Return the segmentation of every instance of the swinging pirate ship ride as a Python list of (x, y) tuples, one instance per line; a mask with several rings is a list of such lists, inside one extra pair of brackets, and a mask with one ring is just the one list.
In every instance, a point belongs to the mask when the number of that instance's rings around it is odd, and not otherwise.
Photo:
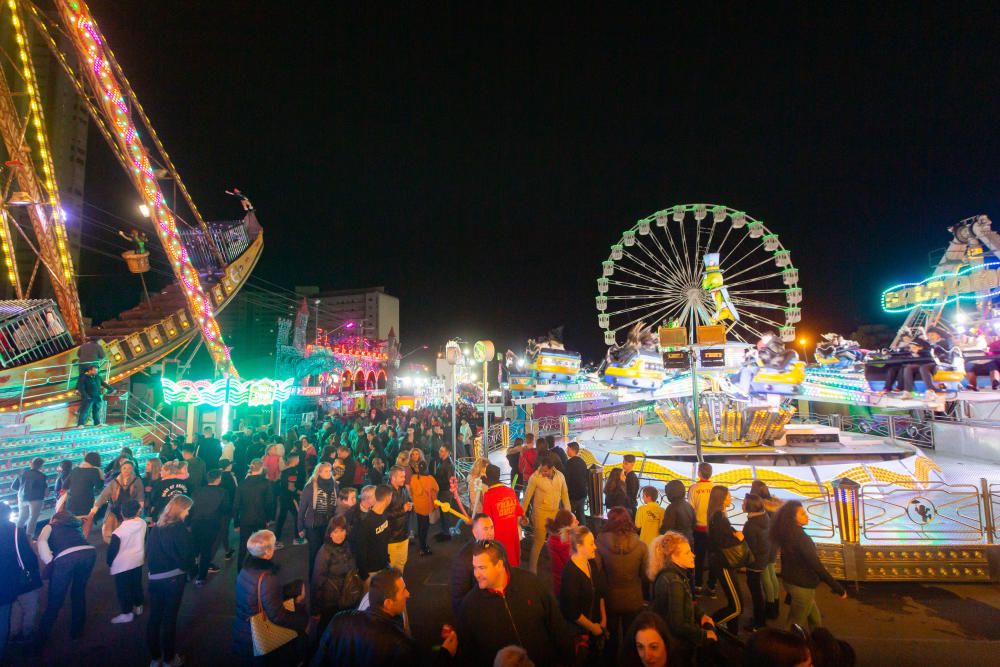
[[(215, 316), (245, 284), (262, 252), (263, 236), (252, 206), (242, 197), (245, 215), (241, 221), (205, 222), (84, 1), (53, 0), (47, 12), (28, 0), (1, 0), (0, 9), (0, 46), (5, 56), (0, 63), (0, 132), (4, 149), (2, 218), (0, 222), (0, 280), (7, 280), (15, 300), (0, 301), (0, 413), (17, 414), (16, 420), (47, 427), (69, 427), (78, 398), (75, 388), (82, 342), (98, 342), (106, 355), (101, 376), (114, 385), (201, 337), (219, 372), (237, 375)], [(149, 227), (167, 259), (175, 282), (141, 303), (96, 327), (86, 329), (77, 289), (77, 281), (45, 115), (46, 111), (32, 49), (46, 49), (70, 82), (76, 96), (138, 193)], [(14, 251), (33, 251), (34, 267), (26, 281)], [(148, 270), (148, 254), (125, 253), (132, 273)], [(177, 196), (168, 201), (160, 181), (172, 181)]]

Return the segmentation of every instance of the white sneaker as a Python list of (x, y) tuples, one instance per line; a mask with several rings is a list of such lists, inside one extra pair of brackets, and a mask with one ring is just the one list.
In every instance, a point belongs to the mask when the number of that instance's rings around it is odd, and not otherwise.
[(132, 613), (120, 614), (110, 620), (112, 624), (120, 624), (129, 623), (134, 620), (134, 616)]
[(143, 607), (144, 606), (140, 605), (139, 606), (135, 606), (133, 609), (133, 614), (136, 616), (141, 616), (143, 612)]

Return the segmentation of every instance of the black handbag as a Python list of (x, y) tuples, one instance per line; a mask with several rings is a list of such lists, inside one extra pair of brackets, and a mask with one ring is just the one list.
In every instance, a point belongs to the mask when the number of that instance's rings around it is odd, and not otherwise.
[(18, 595), (35, 590), (42, 586), (42, 582), (40, 574), (37, 568), (31, 569), (26, 568), (20, 554), (19, 543), (19, 532), (15, 525), (13, 539), (14, 539), (15, 551), (21, 573), (19, 577), (18, 586)]
[(739, 543), (730, 547), (726, 547), (721, 549), (725, 567), (732, 569), (736, 569), (750, 565), (752, 561), (752, 555), (748, 545), (744, 541), (740, 541)]

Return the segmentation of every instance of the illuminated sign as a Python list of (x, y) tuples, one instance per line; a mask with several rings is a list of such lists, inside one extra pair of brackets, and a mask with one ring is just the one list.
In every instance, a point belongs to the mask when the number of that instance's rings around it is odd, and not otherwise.
[(680, 350), (678, 351), (668, 351), (663, 353), (663, 365), (665, 369), (684, 369), (689, 367), (689, 360), (687, 351)]
[(961, 300), (993, 297), (1000, 286), (1000, 264), (967, 266), (956, 272), (936, 275), (918, 283), (907, 283), (895, 286), (882, 293), (882, 306), (886, 312), (906, 312), (922, 306), (931, 307), (938, 307)]
[(229, 376), (215, 381), (201, 380), (197, 381), (183, 380), (176, 382), (167, 378), (161, 380), (166, 403), (180, 403), (218, 407), (225, 405), (235, 406), (242, 405), (254, 406), (269, 405), (275, 402), (282, 403), (292, 395), (294, 379), (276, 380), (267, 378), (255, 380), (240, 380)]
[(699, 350), (700, 366), (703, 368), (714, 368), (725, 367), (726, 363), (725, 356), (725, 349), (720, 349), (714, 348), (712, 349), (703, 349)]

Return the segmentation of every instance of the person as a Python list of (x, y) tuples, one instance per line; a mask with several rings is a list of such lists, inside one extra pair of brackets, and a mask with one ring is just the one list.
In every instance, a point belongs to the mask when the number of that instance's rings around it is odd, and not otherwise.
[[(347, 541), (347, 523), (345, 517), (335, 517), (330, 520), (326, 532), (328, 537), (317, 554), (310, 583), (310, 603), (311, 615), (318, 621), (317, 628), (324, 628), (338, 611), (354, 607), (360, 600), (362, 591), (359, 585), (355, 594), (349, 591), (349, 575), (357, 573), (356, 563)], [(346, 599), (355, 595), (357, 599)]]
[(85, 367), (81, 366), (81, 372), (78, 378), (76, 388), (81, 398), (77, 416), (77, 426), (81, 427), (85, 425), (88, 419), (92, 417), (94, 426), (99, 426), (101, 422), (102, 409), (104, 401), (103, 394), (105, 390), (113, 391), (113, 387), (99, 377), (97, 365), (90, 365)]
[(635, 525), (639, 532), (640, 540), (648, 546), (656, 536), (660, 534), (660, 530), (665, 512), (658, 502), (658, 493), (654, 486), (646, 486), (641, 489), (643, 505), (635, 510)]
[(628, 507), (628, 500), (623, 476), (623, 472), (621, 468), (612, 468), (604, 485), (605, 507), (609, 510), (614, 507)]
[[(437, 500), (443, 503), (455, 504), (451, 491), (451, 482), (455, 475), (455, 470), (448, 447), (443, 445), (437, 449), (437, 456), (434, 460), (433, 474), (438, 486)], [(440, 512), (440, 533), (434, 538), (438, 541), (447, 541), (451, 539), (450, 528), (451, 515), (446, 512)]]
[(854, 667), (856, 663), (856, 654), (852, 646), (844, 640), (839, 640), (825, 627), (818, 627), (811, 632), (808, 639), (811, 658), (815, 667)]
[(669, 628), (670, 635), (668, 639), (672, 662), (688, 667), (693, 666), (697, 648), (718, 639), (714, 629), (714, 622), (711, 617), (700, 612), (693, 599), (689, 571), (694, 568), (695, 557), (689, 542), (685, 536), (675, 531), (669, 531), (655, 538), (649, 546), (648, 577), (653, 583), (651, 610), (663, 617)]
[(514, 490), (500, 483), (500, 468), (494, 464), (488, 464), (484, 475), (487, 488), (483, 495), (483, 512), (489, 516), (493, 522), (496, 538), (503, 546), (509, 565), (514, 568), (520, 567), (520, 536), (519, 519), (524, 514)]
[(59, 510), (51, 517), (48, 524), (41, 530), (37, 544), (39, 558), (45, 566), (51, 565), (45, 612), (40, 620), (35, 640), (38, 647), (44, 646), (61, 609), (68, 590), (71, 598), (71, 616), (70, 635), (73, 639), (81, 637), (86, 619), (86, 587), (96, 561), (96, 549), (88, 543), (84, 534), (81, 520), (69, 511)]
[(317, 553), (325, 541), (325, 531), (330, 519), (335, 516), (337, 492), (331, 464), (323, 462), (318, 464), (303, 488), (298, 510), (297, 524), (299, 538), (306, 538), (308, 545), (308, 559), (309, 574), (311, 578)]
[[(708, 500), (714, 486), (711, 481), (712, 467), (707, 461), (698, 464), (698, 480), (688, 489), (688, 500), (695, 512), (694, 538), (693, 545), (695, 556), (694, 578), (696, 595), (704, 595), (710, 598), (715, 598), (716, 575), (714, 571), (708, 567)], [(702, 589), (703, 574), (708, 569), (707, 588)]]
[(178, 493), (170, 499), (159, 516), (156, 523), (149, 531), (146, 549), (148, 569), (150, 610), (146, 633), (146, 640), (152, 661), (174, 666), (183, 664), (184, 660), (175, 650), (175, 642), (177, 619), (188, 573), (192, 571), (196, 552), (192, 537), (185, 524), (193, 503), (190, 497)]
[(574, 441), (569, 443), (566, 447), (567, 459), (565, 466), (566, 471), (565, 475), (572, 513), (581, 521), (584, 516), (585, 502), (587, 498), (589, 482), (588, 472), (586, 463), (580, 455), (580, 444)]
[(158, 458), (151, 458), (146, 461), (144, 473), (142, 478), (143, 492), (143, 506), (147, 508), (147, 513), (153, 505), (153, 495), (156, 482), (160, 479), (161, 475), (162, 463)]
[(744, 667), (808, 667), (813, 664), (808, 642), (804, 637), (797, 633), (773, 628), (766, 628), (755, 633), (749, 638), (744, 655)]
[(750, 632), (766, 626), (766, 617), (767, 611), (762, 581), (764, 570), (771, 560), (773, 550), (768, 538), (769, 528), (769, 518), (764, 508), (762, 499), (751, 493), (744, 496), (743, 509), (747, 517), (743, 527), (745, 539), (753, 559), (747, 566), (746, 578), (747, 586), (750, 592), (753, 609), (753, 619)]
[(561, 506), (569, 511), (570, 503), (565, 478), (555, 467), (557, 460), (553, 454), (546, 454), (535, 471), (529, 479), (522, 504), (522, 510), (526, 513), (531, 508), (531, 518), (533, 531), (532, 544), (529, 561), (529, 571), (537, 572), (538, 560), (546, 539), (546, 526), (549, 520), (554, 518)]
[(81, 371), (91, 366), (99, 367), (106, 361), (107, 357), (106, 352), (101, 344), (101, 339), (89, 336), (83, 336), (81, 345), (78, 351), (78, 359)]
[(389, 479), (393, 494), (391, 503), (386, 511), (390, 524), (390, 531), (388, 548), (390, 564), (401, 572), (405, 571), (409, 546), (409, 518), (414, 506), (406, 487), (407, 477), (407, 470), (400, 466), (394, 466), (390, 471)]
[(594, 537), (588, 527), (578, 525), (561, 529), (561, 539), (569, 545), (572, 554), (563, 571), (558, 597), (560, 610), (565, 619), (576, 624), (588, 639), (589, 650), (587, 665), (602, 665), (602, 648), (608, 629), (608, 620), (605, 600), (607, 584), (604, 570), (596, 559), (597, 549)]
[(620, 506), (609, 509), (607, 519), (597, 539), (598, 548), (607, 576), (608, 583), (606, 601), (609, 634), (608, 641), (609, 655), (617, 655), (624, 634), (643, 606), (643, 591), (648, 561), (648, 548), (639, 539), (634, 529), (631, 515), (625, 507)]
[(664, 492), (668, 501), (667, 507), (665, 508), (660, 528), (661, 534), (671, 531), (679, 532), (687, 539), (689, 544), (694, 544), (694, 530), (696, 522), (695, 510), (686, 499), (686, 492), (683, 482), (678, 479), (670, 480), (665, 486)]
[(925, 338), (917, 338), (914, 342), (922, 351), (921, 356), (929, 355), (933, 361), (905, 365), (903, 370), (904, 388), (906, 392), (915, 392), (915, 380), (918, 375), (923, 382), (925, 389), (924, 397), (929, 398), (936, 397), (933, 375), (938, 368), (946, 370), (959, 370), (964, 372), (964, 364), (961, 351), (953, 342), (949, 332), (940, 326), (932, 326), (927, 329)]
[(109, 542), (113, 531), (123, 519), (121, 507), (126, 500), (134, 500), (142, 506), (144, 499), (144, 490), (141, 480), (136, 476), (134, 461), (128, 460), (121, 463), (118, 475), (107, 484), (97, 497), (87, 516), (91, 522), (104, 504), (108, 503), (108, 509), (102, 527), (102, 535), (105, 542)]
[[(202, 434), (198, 439), (195, 455), (204, 462), (206, 470), (218, 469), (218, 465), (223, 453), (222, 446), (218, 438), (215, 437), (213, 428), (210, 426), (205, 426), (202, 430)], [(232, 453), (231, 450), (229, 453), (231, 458)]]
[(135, 458), (131, 448), (126, 446), (122, 448), (118, 455), (105, 465), (103, 471), (105, 480), (110, 480), (117, 476), (120, 470), (120, 466), (122, 462), (127, 461), (132, 462), (134, 469), (135, 465)]
[(224, 518), (228, 516), (230, 511), (228, 495), (221, 485), (222, 472), (214, 468), (207, 473), (207, 485), (195, 489), (191, 497), (194, 505), (190, 513), (191, 533), (198, 558), (197, 574), (194, 582), (196, 586), (204, 586), (208, 573), (216, 573), (220, 569), (211, 561), (218, 546), (218, 539)]
[[(165, 438), (160, 450), (158, 457), (163, 465), (171, 461), (178, 461), (183, 459), (179, 448), (174, 438), (168, 435)], [(182, 438), (182, 436), (178, 436), (178, 438)]]
[(489, 464), (489, 460), (484, 457), (479, 457), (472, 465), (468, 474), (467, 481), (469, 500), (468, 508), (471, 516), (474, 516), (482, 511), (482, 497), (486, 489), (483, 477), (485, 473), (486, 468)]
[(385, 460), (381, 457), (375, 456), (370, 460), (370, 464), (367, 473), (368, 485), (377, 486), (384, 483), (385, 473)]
[(495, 667), (535, 667), (535, 663), (529, 658), (527, 653), (522, 647), (515, 645), (509, 645), (498, 651), (492, 665)]
[[(769, 552), (769, 559), (761, 573), (762, 585), (765, 601), (765, 615), (767, 619), (774, 619), (778, 618), (780, 610), (779, 598), (780, 588), (777, 578), (776, 571), (777, 549), (772, 545)], [(772, 496), (767, 485), (763, 480), (755, 479), (751, 485), (751, 493), (761, 499), (767, 518), (769, 529), (774, 520), (775, 515), (782, 505), (782, 500)]]
[[(523, 490), (524, 486), (523, 481), (520, 476), (520, 461), (521, 453), (524, 449), (524, 439), (520, 437), (514, 439), (510, 446), (506, 450), (505, 455), (511, 472), (512, 480), (512, 484), (518, 494)], [(461, 433), (458, 437), (461, 438)]]
[(337, 496), (337, 500), (335, 509), (334, 516), (345, 516), (357, 502), (357, 493), (356, 489), (349, 487), (344, 487), (339, 489)]
[(770, 541), (781, 553), (781, 567), (783, 584), (791, 599), (790, 609), (787, 622), (789, 626), (797, 625), (805, 629), (807, 621), (811, 628), (822, 626), (822, 618), (815, 600), (815, 592), (820, 581), (826, 582), (833, 592), (843, 599), (847, 599), (847, 593), (843, 586), (833, 578), (820, 561), (813, 540), (804, 532), (804, 526), (808, 524), (808, 514), (799, 501), (788, 501), (778, 510), (770, 529)]
[(171, 498), (175, 495), (189, 495), (189, 490), (186, 478), (186, 462), (172, 460), (162, 466), (159, 480), (153, 486), (152, 512), (149, 513), (154, 522)]
[(422, 664), (447, 665), (460, 643), (458, 634), (452, 631), (443, 632), (442, 649), (433, 660), (422, 652), (414, 640), (400, 628), (398, 619), (404, 614), (409, 593), (401, 571), (391, 566), (372, 575), (368, 593), (369, 607), (363, 611), (352, 610), (338, 613), (326, 628), (311, 662), (312, 667), (408, 667)]
[(263, 456), (262, 461), (264, 465), (264, 473), (269, 482), (274, 483), (278, 482), (282, 470), (283, 462), (282, 457), (278, 452), (278, 444), (271, 444), (267, 449), (265, 456)]
[(640, 483), (639, 478), (634, 469), (635, 468), (636, 458), (634, 454), (627, 454), (623, 456), (622, 465), (626, 494), (628, 503), (626, 506), (634, 516), (638, 505), (638, 496), (640, 489)]
[(364, 581), (371, 574), (388, 567), (390, 563), (389, 550), (389, 542), (391, 534), (391, 522), (386, 512), (393, 498), (394, 492), (390, 485), (379, 485), (375, 491), (375, 501), (370, 510), (362, 519), (356, 544), (356, 561), (359, 575)]
[(61, 499), (63, 495), (68, 492), (68, 488), (69, 478), (72, 472), (74, 466), (72, 460), (62, 460), (59, 465), (56, 483), (55, 486), (55, 494), (57, 499)]
[(509, 565), (504, 557), (503, 547), (494, 541), (485, 541), (476, 544), (472, 551), (474, 575), (478, 586), (468, 593), (461, 604), (458, 616), (458, 659), (460, 664), (475, 665), (490, 664), (500, 649), (512, 643), (523, 647), (534, 662), (539, 665), (572, 664), (574, 660), (576, 631), (564, 619), (554, 597), (533, 573)]
[[(287, 595), (277, 576), (281, 568), (273, 561), (276, 539), (270, 530), (258, 530), (248, 537), (248, 557), (236, 580), (236, 612), (233, 624), (232, 652), (243, 664), (266, 665), (299, 664), (303, 654), (302, 642), (309, 622), (304, 603), (306, 594), (305, 585), (299, 581), (293, 584), (294, 591)], [(254, 656), (251, 618), (262, 611), (271, 624), (294, 630), (297, 634), (297, 638), (263, 656)], [(288, 610), (284, 604), (286, 597), (294, 598), (294, 609)]]
[(84, 457), (84, 461), (71, 472), (67, 481), (67, 490), (64, 508), (80, 519), (84, 536), (88, 536), (93, 520), (90, 510), (93, 505), (95, 498), (103, 488), (104, 484), (101, 472), (101, 461), (99, 452), (87, 452)]
[(344, 516), (347, 523), (348, 541), (354, 555), (357, 559), (357, 538), (360, 533), (360, 526), (363, 519), (370, 511), (375, 501), (375, 496), (376, 486), (369, 485), (362, 488), (356, 503), (348, 509)]
[(522, 485), (526, 485), (531, 476), (534, 472), (538, 463), (538, 451), (535, 446), (535, 435), (529, 432), (525, 434), (523, 447), (521, 447), (518, 471)]
[(409, 491), (417, 521), (418, 540), (422, 557), (432, 554), (427, 542), (431, 514), (434, 510), (434, 501), (437, 497), (439, 490), (438, 483), (434, 477), (427, 474), (427, 463), (421, 460), (409, 483)]
[(188, 475), (187, 480), (188, 488), (191, 491), (205, 484), (207, 470), (205, 462), (195, 454), (195, 446), (191, 443), (184, 443), (181, 449), (182, 458), (187, 464)]
[(144, 596), (142, 582), (142, 569), (145, 562), (145, 542), (147, 531), (147, 525), (144, 519), (140, 516), (141, 506), (134, 498), (129, 498), (119, 505), (122, 520), (112, 532), (106, 555), (106, 560), (113, 578), (120, 611), (118, 615), (111, 619), (111, 623), (116, 624), (130, 623), (143, 612)]
[(223, 458), (219, 462), (219, 468), (221, 472), (220, 486), (226, 494), (229, 511), (223, 517), (220, 533), (220, 544), (223, 548), (225, 561), (231, 560), (233, 555), (230, 534), (230, 524), (233, 518), (233, 509), (238, 488), (238, 482), (234, 473), (231, 459)]
[(44, 458), (34, 458), (26, 469), (14, 479), (10, 489), (17, 491), (18, 511), (17, 528), (27, 527), (27, 535), (30, 539), (34, 539), (38, 520), (47, 492), (47, 476), (42, 471), (44, 464)]
[(669, 634), (665, 621), (658, 615), (649, 611), (638, 614), (627, 631), (626, 641), (619, 664), (625, 667), (665, 667), (675, 663), (668, 650), (668, 642)]
[(495, 534), (493, 521), (488, 515), (480, 513), (472, 516), (472, 539), (459, 550), (452, 560), (450, 582), (450, 595), (453, 610), (457, 618), (462, 601), (467, 593), (475, 587), (476, 583), (472, 562), (472, 552), (478, 542), (495, 539)]
[(304, 478), (300, 464), (301, 458), (298, 452), (293, 451), (286, 454), (284, 468), (275, 487), (275, 493), (277, 505), (277, 516), (275, 524), (276, 548), (280, 549), (284, 546), (281, 540), (287, 517), (292, 516), (293, 532), (293, 544), (298, 545), (306, 543), (304, 539), (298, 536), (297, 531), (299, 500), (304, 483)]
[[(5, 655), (8, 638), (14, 639), (16, 635), (29, 636), (33, 630), (39, 593), (42, 586), (37, 557), (24, 530), (10, 521), (11, 507), (4, 502), (0, 502), (0, 664), (5, 664)], [(12, 627), (12, 612), (15, 604), (19, 604), (23, 608), (24, 621), (18, 629)]]
[[(232, 462), (235, 455), (235, 436), (231, 432), (222, 436), (220, 450), (220, 461), (224, 459)], [(223, 467), (220, 462), (217, 467), (221, 468)]]
[(731, 496), (727, 487), (720, 485), (715, 485), (710, 493), (707, 512), (709, 524), (708, 541), (710, 566), (718, 579), (722, 582), (727, 604), (713, 613), (712, 617), (716, 624), (725, 627), (730, 620), (739, 619), (742, 612), (742, 598), (735, 572), (726, 559), (724, 550), (739, 546), (744, 539), (743, 533), (734, 529), (727, 516), (727, 510), (731, 503)]
[(565, 509), (560, 509), (553, 518), (547, 521), (546, 530), (549, 536), (546, 545), (548, 549), (554, 596), (559, 597), (562, 572), (571, 555), (571, 544), (563, 539), (565, 528), (572, 527), (579, 525), (577, 518), (573, 513)]
[(247, 477), (238, 485), (233, 511), (233, 520), (234, 526), (240, 533), (240, 539), (237, 568), (241, 568), (247, 552), (246, 541), (250, 535), (265, 527), (270, 515), (268, 511), (272, 504), (273, 498), (273, 487), (263, 474), (263, 463), (261, 459), (255, 458), (250, 461)]

